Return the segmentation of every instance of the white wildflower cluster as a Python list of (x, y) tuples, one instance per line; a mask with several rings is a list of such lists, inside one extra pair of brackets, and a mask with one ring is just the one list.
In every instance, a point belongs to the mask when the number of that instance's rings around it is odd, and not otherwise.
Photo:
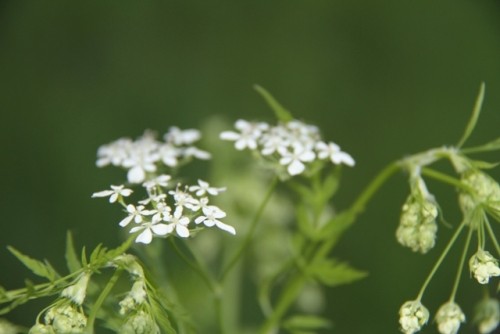
[(459, 196), (459, 203), (462, 210), (466, 216), (473, 212), (478, 206), (483, 207), (499, 220), (500, 218), (500, 187), (498, 183), (487, 174), (478, 170), (468, 170), (462, 175), (461, 182), (472, 189), (474, 193), (461, 192)]
[[(182, 185), (178, 183), (174, 189), (170, 183), (171, 176), (163, 174), (146, 181), (142, 185), (147, 193), (147, 198), (141, 200), (135, 204), (125, 204), (123, 197), (123, 192), (129, 190), (119, 186), (121, 190), (121, 202), (128, 215), (119, 222), (120, 227), (125, 227), (133, 222), (130, 233), (139, 233), (135, 242), (149, 244), (154, 237), (175, 234), (180, 237), (185, 238), (190, 236), (190, 224), (201, 225), (208, 227), (216, 227), (232, 234), (237, 233), (233, 227), (220, 221), (226, 214), (222, 209), (209, 203), (209, 197), (218, 195), (226, 189), (213, 187), (203, 180), (199, 180), (197, 185)], [(115, 196), (115, 192), (102, 191), (93, 194), (93, 197)]]
[(451, 302), (447, 302), (439, 308), (435, 318), (438, 328), (439, 332), (442, 334), (456, 334), (460, 327), (461, 323), (465, 323), (465, 316), (458, 304)]
[(403, 206), (399, 225), (396, 232), (396, 238), (400, 244), (411, 249), (416, 252), (427, 253), (430, 249), (434, 247), (435, 243), (437, 229), (436, 218), (438, 214), (438, 209), (432, 195), (427, 192), (424, 181), (418, 177), (412, 185), (412, 189), (411, 193), (408, 197)]
[(98, 158), (96, 164), (99, 167), (110, 165), (122, 167), (128, 170), (127, 178), (129, 183), (140, 183), (146, 181), (148, 173), (156, 173), (161, 166), (175, 167), (192, 158), (204, 159), (205, 160), (210, 158), (210, 154), (192, 145), (195, 142), (199, 140), (201, 136), (199, 131), (195, 129), (182, 130), (176, 127), (171, 127), (167, 133), (163, 136), (164, 141), (159, 141), (154, 133), (150, 131), (146, 131), (143, 136), (134, 141), (129, 138), (122, 138), (108, 144), (101, 146), (98, 150)]
[(86, 331), (87, 319), (81, 307), (68, 302), (60, 302), (62, 303), (57, 303), (46, 312), (44, 319), (44, 324), (38, 323), (31, 328), (29, 332), (31, 334), (72, 334), (83, 333)]
[(469, 267), (471, 272), (480, 284), (485, 284), (489, 283), (490, 278), (500, 276), (500, 269), (498, 264), (498, 260), (489, 253), (490, 252), (480, 249), (469, 259)]
[(500, 303), (497, 299), (491, 298), (485, 298), (477, 305), (475, 309), (475, 313), (474, 322), (477, 324), (479, 333), (486, 334), (493, 333), (498, 326), (500, 322)]
[(160, 332), (159, 328), (152, 314), (148, 296), (146, 279), (142, 268), (134, 256), (127, 254), (119, 256), (112, 261), (111, 265), (120, 267), (128, 271), (133, 281), (132, 287), (125, 297), (119, 303), (120, 308), (119, 313), (126, 319), (120, 331), (120, 333), (134, 334), (139, 333), (155, 334)]
[(49, 308), (45, 314), (44, 320), (44, 324), (38, 323), (31, 328), (29, 332), (30, 334), (61, 333), (84, 333), (87, 322), (87, 319), (82, 309), (82, 305), (86, 296), (87, 287), (90, 277), (90, 273), (84, 272), (78, 276), (75, 283), (65, 288), (61, 293), (61, 298), (55, 302), (53, 306)]
[(400, 318), (399, 321), (401, 327), (401, 331), (406, 334), (412, 334), (420, 331), (422, 327), (428, 322), (429, 316), (429, 311), (422, 305), (420, 301), (416, 300), (412, 300), (404, 303), (400, 309), (399, 314)]
[(133, 223), (129, 233), (138, 233), (136, 242), (148, 244), (152, 241), (153, 237), (163, 237), (172, 234), (185, 238), (190, 236), (190, 226), (195, 225), (209, 227), (216, 227), (235, 235), (235, 229), (231, 226), (219, 221), (227, 215), (223, 210), (209, 202), (210, 197), (218, 195), (226, 189), (209, 186), (208, 182), (201, 180), (195, 185), (183, 185), (173, 181), (171, 175), (162, 173), (166, 169), (178, 167), (184, 162), (193, 157), (204, 159), (210, 158), (210, 154), (190, 145), (200, 138), (200, 132), (194, 129), (186, 130), (181, 130), (173, 126), (164, 136), (164, 142), (157, 141), (151, 132), (146, 132), (142, 137), (135, 141), (128, 139), (120, 139), (112, 143), (99, 148), (97, 166), (113, 165), (128, 168), (128, 180), (132, 185), (141, 184), (147, 195), (136, 203), (126, 203), (125, 198), (131, 196), (134, 191), (123, 185), (112, 185), (110, 189), (94, 193), (91, 197), (109, 197), (110, 203), (119, 202), (124, 208), (128, 215), (118, 223), (122, 227), (126, 227)]
[(220, 134), (221, 139), (235, 142), (235, 149), (240, 150), (248, 149), (258, 152), (260, 156), (286, 167), (287, 172), (292, 176), (300, 174), (304, 172), (307, 164), (311, 163), (318, 159), (321, 160), (330, 159), (333, 164), (343, 164), (354, 167), (355, 161), (348, 153), (342, 151), (338, 145), (332, 142), (326, 142), (322, 140), (318, 127), (295, 120), (273, 126), (263, 122), (251, 122), (241, 119), (236, 121), (235, 125), (236, 131), (225, 131)]

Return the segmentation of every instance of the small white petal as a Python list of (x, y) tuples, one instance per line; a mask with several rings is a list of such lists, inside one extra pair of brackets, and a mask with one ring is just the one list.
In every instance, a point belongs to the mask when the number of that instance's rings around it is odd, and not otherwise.
[(219, 137), (223, 140), (228, 140), (235, 141), (239, 139), (240, 138), (240, 134), (237, 133), (232, 131), (225, 131), (221, 133)]
[(134, 217), (132, 216), (128, 216), (126, 217), (119, 222), (119, 224), (121, 227), (125, 227), (126, 226), (131, 222)]
[(140, 183), (144, 181), (145, 177), (145, 173), (141, 166), (135, 166), (128, 171), (127, 177), (129, 182), (132, 183)]
[(134, 240), (139, 243), (149, 244), (152, 240), (153, 235), (152, 234), (151, 230), (148, 228), (147, 228)]
[(223, 223), (219, 221), (216, 221), (216, 226), (220, 229), (228, 232), (234, 235), (236, 234), (235, 228), (231, 226)]
[(91, 197), (93, 198), (98, 197), (106, 197), (111, 195), (114, 194), (114, 191), (110, 190), (106, 190), (102, 191), (93, 193)]
[(200, 216), (195, 219), (195, 224), (199, 224), (206, 220), (208, 218), (204, 216)]
[(155, 224), (151, 226), (151, 230), (152, 230), (154, 234), (159, 235), (164, 235), (168, 234), (171, 230), (168, 225), (164, 224)]
[(183, 225), (177, 224), (176, 227), (176, 232), (179, 236), (184, 238), (189, 237), (189, 231), (187, 227)]
[(290, 175), (295, 176), (293, 175), (297, 175), (303, 172), (305, 168), (304, 164), (298, 160), (294, 160), (288, 167), (288, 169), (287, 169)]

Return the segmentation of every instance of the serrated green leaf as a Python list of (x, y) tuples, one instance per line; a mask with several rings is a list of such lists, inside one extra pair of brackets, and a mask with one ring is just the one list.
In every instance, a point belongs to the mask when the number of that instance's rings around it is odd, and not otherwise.
[(352, 267), (348, 264), (344, 262), (340, 262), (335, 260), (323, 260), (312, 264), (309, 266), (309, 270), (310, 274), (320, 282), (325, 285), (332, 287), (351, 283), (366, 277), (368, 274), (367, 272), (356, 269)]
[(52, 281), (58, 276), (57, 272), (49, 265), (25, 255), (11, 246), (7, 246), (8, 250), (20, 261), (29, 269), (36, 275), (42, 277), (46, 278)]
[(75, 272), (82, 268), (80, 261), (78, 259), (75, 249), (72, 235), (70, 231), (67, 232), (66, 241), (66, 247), (65, 256), (67, 267), (70, 273)]
[(254, 89), (261, 95), (275, 114), (275, 115), (278, 120), (286, 123), (294, 119), (291, 113), (278, 103), (276, 99), (266, 90), (262, 87), (258, 85), (254, 85)]
[(331, 328), (332, 324), (329, 320), (318, 316), (312, 315), (295, 315), (284, 321), (283, 326), (286, 329), (295, 333), (298, 331), (302, 332), (307, 331), (323, 329), (327, 329)]
[(485, 86), (484, 82), (481, 84), (479, 92), (475, 102), (474, 108), (470, 119), (468, 123), (464, 133), (457, 146), (459, 148), (463, 146), (463, 145), (472, 133), (475, 127), (480, 114), (483, 101), (484, 100)]

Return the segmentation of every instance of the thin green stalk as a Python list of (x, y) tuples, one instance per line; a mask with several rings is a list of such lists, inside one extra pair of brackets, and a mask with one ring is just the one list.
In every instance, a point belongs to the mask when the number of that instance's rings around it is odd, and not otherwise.
[(114, 273), (104, 288), (89, 312), (86, 328), (89, 333), (93, 333), (94, 331), (93, 329), (96, 316), (98, 311), (102, 305), (102, 304), (111, 291), (114, 286), (118, 280), (123, 270), (119, 268)]
[(437, 270), (440, 266), (446, 256), (458, 237), (465, 226), (466, 224), (464, 220), (457, 229), (452, 237), (449, 241), (444, 250), (435, 264), (420, 290), (420, 291), (416, 299), (418, 302), (422, 299), (424, 292)]
[(473, 230), (470, 226), (469, 228), (469, 232), (468, 232), (466, 241), (465, 246), (463, 250), (458, 269), (451, 295), (450, 296), (450, 302), (454, 302), (454, 301), (459, 284), (463, 269), (467, 254), (472, 236)]
[(196, 262), (191, 261), (179, 248), (174, 239), (175, 238), (169, 238), (172, 245), (175, 251), (178, 255), (191, 269), (197, 273), (207, 286), (214, 295), (216, 291), (216, 285), (205, 270), (202, 267), (197, 259), (193, 254), (193, 257)]
[(265, 208), (267, 205), (274, 191), (279, 179), (276, 176), (272, 181), (262, 201), (259, 206), (257, 211), (251, 223), (247, 234), (241, 246), (238, 250), (225, 268), (222, 272), (220, 280), (221, 284), (224, 281), (229, 273), (237, 263), (251, 242), (254, 236), (257, 225), (261, 218)]
[(451, 185), (466, 191), (474, 195), (475, 191), (475, 190), (469, 186), (468, 186), (462, 182), (458, 179), (437, 171), (430, 168), (422, 168), (422, 174), (429, 177), (433, 178), (444, 183), (447, 183)]
[(500, 255), (500, 246), (493, 230), (489, 221), (489, 220), (485, 214), (485, 219), (484, 221), (489, 234), (496, 249), (498, 255)]

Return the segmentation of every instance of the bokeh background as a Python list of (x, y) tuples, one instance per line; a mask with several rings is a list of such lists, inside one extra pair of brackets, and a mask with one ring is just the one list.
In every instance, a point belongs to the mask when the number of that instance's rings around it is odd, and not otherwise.
[[(358, 161), (355, 169), (346, 170), (336, 206), (345, 208), (383, 165), (404, 155), (435, 146), (457, 143), (469, 116), (481, 80), (488, 84), (483, 114), (470, 143), (477, 144), (498, 137), (500, 125), (500, 2), (495, 0), (413, 1), (389, 0), (384, 1), (268, 0), (236, 1), (0, 1), (0, 122), (1, 150), (0, 283), (7, 288), (19, 287), (29, 274), (4, 248), (9, 244), (40, 258), (46, 258), (62, 269), (65, 232), (71, 228), (79, 245), (95, 246), (99, 241), (113, 247), (121, 240), (115, 223), (120, 215), (101, 201), (91, 200), (90, 194), (107, 186), (114, 172), (94, 168), (96, 147), (122, 136), (138, 136), (147, 128), (164, 132), (169, 126), (198, 127), (215, 114), (231, 122), (239, 118), (272, 120), (270, 112), (251, 86), (257, 83), (267, 88), (299, 118), (320, 125), (325, 137), (337, 142)], [(402, 302), (415, 296), (433, 262), (452, 232), (442, 224), (437, 247), (425, 258), (398, 246), (394, 237), (400, 207), (408, 193), (405, 175), (397, 175), (384, 187), (355, 226), (346, 235), (334, 252), (340, 257), (371, 273), (366, 280), (344, 288), (328, 290), (327, 316), (335, 323), (335, 333), (397, 333), (397, 311)], [(455, 252), (430, 287), (425, 303), (433, 313), (448, 298), (458, 259)], [(446, 218), (453, 223), (459, 221), (453, 191), (432, 183), (431, 187), (446, 210)], [(482, 291), (465, 277), (458, 301), (469, 316)], [(9, 316), (14, 321), (30, 325), (38, 310), (26, 306)], [(462, 333), (476, 333), (469, 320)], [(423, 333), (435, 333), (434, 326), (428, 326)], [(499, 180), (498, 170), (491, 173)]]

